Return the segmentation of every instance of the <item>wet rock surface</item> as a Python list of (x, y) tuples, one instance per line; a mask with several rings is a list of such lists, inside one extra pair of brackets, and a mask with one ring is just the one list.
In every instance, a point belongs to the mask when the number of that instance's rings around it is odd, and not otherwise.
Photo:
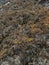
[(0, 7), (0, 65), (49, 65), (49, 0), (7, 0), (3, 1), (5, 0), (0, 0), (0, 4), (1, 2)]

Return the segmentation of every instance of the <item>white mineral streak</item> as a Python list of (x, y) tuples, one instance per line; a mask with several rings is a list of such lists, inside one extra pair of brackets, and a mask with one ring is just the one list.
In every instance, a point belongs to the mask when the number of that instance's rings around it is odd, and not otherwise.
[(6, 5), (10, 4), (10, 2), (8, 2), (4, 5)]

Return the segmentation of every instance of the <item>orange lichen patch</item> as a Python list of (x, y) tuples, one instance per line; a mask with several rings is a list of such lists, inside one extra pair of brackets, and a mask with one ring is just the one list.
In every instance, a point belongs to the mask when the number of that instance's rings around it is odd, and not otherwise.
[(45, 33), (49, 32), (49, 11), (48, 10), (44, 13), (46, 13), (45, 18), (44, 18), (40, 20), (40, 24), (43, 23), (42, 26), (41, 24), (43, 31), (44, 29), (44, 33), (47, 32)]
[(49, 28), (49, 23), (47, 24), (48, 23), (44, 24), (46, 28)]
[(45, 22), (46, 24), (49, 20), (49, 9), (48, 11), (45, 7), (43, 11), (42, 9), (43, 13), (41, 14), (45, 14), (45, 18), (40, 20), (42, 21), (40, 22)]
[(7, 49), (4, 49), (0, 51), (0, 59), (6, 56)]
[(47, 8), (41, 6), (38, 13), (40, 14), (44, 13), (42, 14), (46, 14), (48, 10)]
[(30, 24), (30, 26), (32, 29), (36, 27), (36, 24)]
[(31, 32), (34, 33), (42, 34), (44, 32), (39, 28), (31, 28)]

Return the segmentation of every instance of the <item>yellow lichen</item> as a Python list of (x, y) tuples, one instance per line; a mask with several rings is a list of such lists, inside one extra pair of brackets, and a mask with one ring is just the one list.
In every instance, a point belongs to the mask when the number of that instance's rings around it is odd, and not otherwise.
[(12, 41), (14, 42), (12, 43), (16, 44), (21, 43), (21, 41), (16, 39)]
[(28, 38), (27, 41), (29, 42), (33, 41), (33, 38)]

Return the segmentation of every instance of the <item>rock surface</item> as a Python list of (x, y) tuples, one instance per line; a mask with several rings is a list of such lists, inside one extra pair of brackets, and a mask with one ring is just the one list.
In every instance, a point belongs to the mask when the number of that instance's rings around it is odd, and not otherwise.
[(0, 65), (49, 65), (49, 0), (7, 0), (3, 1), (5, 0), (0, 0)]

